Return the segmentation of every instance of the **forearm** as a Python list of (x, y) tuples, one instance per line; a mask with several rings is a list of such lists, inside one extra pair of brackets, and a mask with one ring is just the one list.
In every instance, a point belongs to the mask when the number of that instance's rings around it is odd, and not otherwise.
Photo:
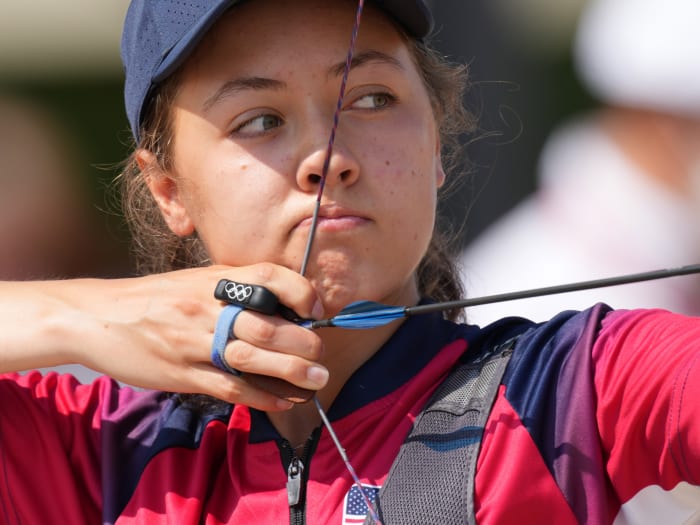
[[(0, 282), (0, 372), (18, 371), (73, 363), (82, 365), (125, 383), (147, 389), (206, 394), (235, 403), (242, 403), (264, 410), (277, 410), (290, 407), (273, 394), (214, 366), (211, 357), (213, 334), (223, 305), (212, 294), (216, 284), (222, 277), (265, 286), (278, 296), (281, 302), (305, 317), (319, 314), (320, 301), (310, 283), (294, 271), (275, 265), (261, 264), (240, 268), (217, 266), (189, 269), (134, 278), (109, 280), (92, 279), (36, 282)], [(231, 354), (239, 359), (233, 363), (241, 371), (282, 379), (304, 389), (318, 389), (325, 385), (327, 374), (310, 373), (318, 370), (323, 345), (317, 334), (277, 317), (245, 312), (236, 321), (236, 341), (239, 351)]]
[(100, 338), (99, 332), (105, 330), (110, 320), (119, 316), (119, 289), (126, 286), (115, 281), (104, 281), (93, 279), (81, 279), (68, 281), (0, 282), (0, 373), (70, 363), (82, 363), (85, 352), (96, 351), (94, 347)]

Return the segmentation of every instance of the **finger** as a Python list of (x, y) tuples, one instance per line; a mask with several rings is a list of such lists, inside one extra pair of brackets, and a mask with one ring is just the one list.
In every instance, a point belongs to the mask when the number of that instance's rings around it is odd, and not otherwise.
[(257, 374), (246, 373), (239, 377), (246, 382), (262, 390), (270, 393), (282, 399), (295, 404), (305, 403), (311, 400), (315, 394), (315, 390), (305, 389), (296, 386), (284, 380), (274, 377)]
[[(324, 387), (328, 374), (317, 365), (293, 355), (277, 353), (259, 348), (241, 340), (230, 342), (238, 316), (244, 312), (240, 306), (228, 305), (222, 310), (215, 331), (211, 355), (211, 361), (214, 367), (240, 377), (242, 371), (250, 371), (243, 380), (265, 391), (287, 400), (297, 403), (307, 402), (313, 396), (313, 388)], [(318, 340), (317, 336), (295, 326), (267, 316), (249, 315), (251, 322), (262, 328), (266, 335), (261, 338), (264, 342), (275, 341), (274, 335), (282, 332), (283, 337), (287, 342), (293, 338), (283, 336), (285, 329), (292, 330), (305, 339)], [(312, 388), (302, 388), (285, 381), (295, 369), (295, 363), (297, 369), (301, 365), (306, 376), (300, 379), (313, 383)], [(235, 359), (230, 354), (236, 347), (241, 350)], [(268, 372), (266, 366), (277, 366), (280, 372), (275, 372), (273, 368)], [(269, 377), (279, 373), (286, 374), (278, 377)], [(250, 373), (257, 370), (263, 373)], [(318, 356), (318, 351), (312, 353)]]
[(227, 345), (224, 354), (224, 358), (229, 366), (241, 373), (256, 374), (275, 377), (289, 382), (303, 389), (318, 390), (326, 385), (328, 378), (328, 372), (326, 368), (316, 362), (307, 360), (294, 355), (263, 349), (241, 340), (234, 340)]
[(294, 324), (281, 318), (268, 316), (244, 310), (237, 317), (231, 329), (231, 337), (246, 342), (251, 345), (272, 351), (299, 357), (309, 361), (319, 361), (323, 354), (323, 342), (317, 333)]
[(194, 380), (197, 385), (196, 391), (220, 399), (229, 403), (245, 405), (263, 411), (280, 411), (287, 410), (293, 406), (295, 401), (285, 399), (273, 393), (250, 382), (242, 377), (237, 377), (210, 367), (196, 369), (197, 373)]

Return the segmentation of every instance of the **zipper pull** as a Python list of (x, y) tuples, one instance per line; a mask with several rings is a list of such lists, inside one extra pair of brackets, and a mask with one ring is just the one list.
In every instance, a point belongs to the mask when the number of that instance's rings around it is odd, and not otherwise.
[(288, 480), (286, 485), (288, 496), (288, 502), (289, 506), (293, 506), (299, 503), (301, 491), (301, 478), (304, 468), (304, 466), (300, 459), (295, 456), (290, 463), (288, 470)]

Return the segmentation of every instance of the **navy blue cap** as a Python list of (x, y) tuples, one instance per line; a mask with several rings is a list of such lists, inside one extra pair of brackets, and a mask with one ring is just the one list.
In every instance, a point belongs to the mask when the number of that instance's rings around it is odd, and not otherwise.
[[(149, 97), (154, 87), (164, 80), (184, 62), (207, 32), (226, 10), (241, 0), (202, 0), (198, 1), (166, 0), (132, 0), (125, 19), (121, 45), (121, 55), (125, 71), (125, 103), (127, 115), (133, 135), (138, 140), (141, 121)], [(374, 0), (373, 3), (383, 9), (403, 26), (409, 35), (419, 39), (424, 38), (432, 29), (433, 21), (431, 13), (424, 0)]]

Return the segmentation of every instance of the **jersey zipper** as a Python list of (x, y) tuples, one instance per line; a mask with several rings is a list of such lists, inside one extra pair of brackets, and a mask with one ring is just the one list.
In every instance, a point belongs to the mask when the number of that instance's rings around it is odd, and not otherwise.
[(281, 456), (282, 464), (287, 474), (287, 481), (286, 485), (290, 515), (290, 525), (305, 525), (306, 521), (305, 509), (306, 505), (306, 487), (309, 477), (309, 467), (312, 455), (315, 451), (320, 437), (321, 427), (317, 427), (312, 433), (304, 445), (301, 456), (298, 456), (289, 442), (285, 439), (278, 440), (278, 446)]

